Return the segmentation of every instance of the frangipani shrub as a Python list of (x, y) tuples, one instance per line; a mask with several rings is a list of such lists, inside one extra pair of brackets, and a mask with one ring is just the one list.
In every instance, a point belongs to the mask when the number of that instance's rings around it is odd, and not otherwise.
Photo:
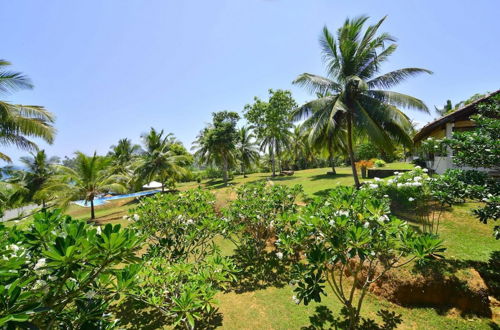
[(231, 259), (227, 257), (223, 257), (214, 242), (216, 236), (225, 232), (227, 228), (227, 222), (217, 216), (214, 208), (215, 196), (209, 192), (199, 189), (195, 189), (175, 194), (164, 194), (145, 199), (131, 214), (135, 227), (149, 238), (149, 248), (143, 256), (144, 265), (137, 275), (137, 285), (131, 293), (130, 297), (151, 307), (162, 314), (166, 323), (189, 329), (206, 325), (217, 313), (215, 294), (235, 279), (236, 269)]
[(13, 328), (19, 327), (24, 328), (33, 327), (45, 329), (61, 328), (66, 329), (110, 329), (115, 327), (117, 320), (112, 320), (109, 313), (109, 307), (112, 302), (117, 302), (121, 294), (126, 292), (135, 285), (134, 277), (139, 268), (136, 253), (144, 241), (135, 230), (114, 225), (108, 224), (102, 228), (92, 226), (83, 221), (73, 219), (57, 210), (52, 212), (46, 211), (35, 214), (33, 223), (27, 229), (10, 228), (0, 225), (0, 327)]
[(335, 188), (326, 198), (318, 198), (290, 217), (294, 217), (294, 230), (282, 236), (277, 244), (278, 248), (285, 253), (289, 253), (299, 246), (306, 257), (306, 262), (295, 264), (296, 284), (294, 302), (307, 304), (312, 301), (320, 302), (326, 294), (325, 286), (329, 286), (335, 298), (343, 305), (346, 318), (339, 326), (343, 328), (354, 329), (358, 327), (364, 299), (370, 284), (376, 281), (390, 269), (397, 268), (416, 260), (421, 260), (438, 254), (444, 250), (439, 239), (427, 234), (418, 234), (409, 227), (407, 223), (391, 216), (388, 198), (379, 199), (373, 190), (358, 190), (348, 187)]
[[(421, 223), (423, 231), (437, 234), (442, 213), (447, 207), (468, 201), (479, 201), (485, 203), (484, 207), (476, 208), (473, 212), (481, 222), (486, 223), (490, 220), (496, 221), (500, 215), (499, 199), (500, 187), (497, 180), (491, 177), (486, 173), (473, 170), (449, 169), (442, 175), (429, 176), (427, 170), (416, 166), (414, 170), (405, 173), (395, 172), (396, 177), (386, 180), (375, 178), (374, 182), (367, 184), (364, 188), (379, 192), (379, 196), (385, 196), (390, 197), (392, 210), (397, 213), (402, 211), (411, 218), (416, 217), (417, 222)], [(495, 228), (495, 234), (497, 238), (499, 230)]]
[(302, 188), (299, 184), (292, 187), (282, 185), (270, 184), (263, 182), (257, 182), (243, 185), (237, 189), (237, 199), (231, 202), (229, 206), (225, 211), (225, 216), (230, 226), (230, 237), (237, 246), (243, 245), (253, 247), (258, 254), (266, 247), (266, 243), (278, 233), (282, 228), (282, 224), (278, 221), (281, 215), (289, 213), (293, 213), (298, 209), (296, 204), (298, 196), (302, 193)]
[(417, 165), (414, 170), (407, 172), (395, 172), (395, 176), (387, 180), (382, 180), (376, 177), (374, 182), (365, 185), (363, 189), (368, 189), (377, 192), (379, 197), (384, 196), (390, 199), (393, 212), (398, 213), (402, 212), (407, 216), (414, 219), (422, 225), (422, 230), (428, 233), (437, 234), (439, 229), (440, 220), (445, 207), (452, 205), (463, 198), (460, 194), (462, 190), (461, 183), (444, 179), (439, 176), (432, 178), (428, 175), (428, 170)]
[[(449, 203), (461, 203), (468, 200), (481, 202), (485, 205), (472, 210), (474, 214), (481, 222), (486, 224), (489, 220), (497, 221), (500, 216), (500, 185), (497, 179), (490, 177), (487, 173), (474, 170), (449, 169), (442, 175), (437, 177), (432, 187), (435, 195), (442, 198), (446, 196), (452, 201)], [(499, 239), (500, 233), (498, 225), (494, 230), (494, 236)]]
[(292, 187), (261, 182), (256, 183), (246, 184), (238, 188), (236, 200), (232, 201), (224, 212), (224, 216), (228, 223), (230, 228), (226, 237), (232, 241), (236, 247), (233, 258), (241, 271), (238, 282), (238, 290), (262, 288), (270, 284), (275, 285), (281, 285), (288, 281), (288, 274), (282, 261), (283, 253), (273, 251), (273, 244), (278, 234), (287, 228), (288, 223), (281, 221), (284, 214), (293, 214), (299, 208), (296, 204), (298, 196), (302, 191), (302, 187), (298, 185)]

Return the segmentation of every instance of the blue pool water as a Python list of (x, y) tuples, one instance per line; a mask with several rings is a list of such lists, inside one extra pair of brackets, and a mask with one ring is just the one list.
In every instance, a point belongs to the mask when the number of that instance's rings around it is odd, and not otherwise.
[[(149, 191), (145, 191), (128, 194), (123, 195), (119, 195), (107, 197), (98, 198), (94, 199), (94, 206), (104, 205), (107, 201), (125, 198), (142, 196), (154, 194), (161, 191), (162, 190), (151, 190)], [(74, 201), (73, 203), (83, 207), (90, 207), (90, 202), (86, 202), (83, 200), (77, 200), (79, 201)]]

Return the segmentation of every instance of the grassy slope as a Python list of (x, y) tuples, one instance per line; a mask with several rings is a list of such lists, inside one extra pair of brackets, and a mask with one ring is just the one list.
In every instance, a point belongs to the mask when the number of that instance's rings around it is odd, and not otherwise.
[[(309, 324), (308, 319), (319, 304), (314, 303), (308, 306), (296, 305), (291, 300), (293, 293), (291, 287), (271, 288), (238, 294), (233, 292), (218, 295), (220, 310), (223, 314), (223, 329), (255, 329), (259, 328), (276, 329), (296, 329)], [(455, 208), (444, 215), (440, 231), (447, 249), (446, 258), (477, 261), (486, 261), (492, 252), (500, 250), (500, 242), (494, 240), (491, 236), (493, 224), (485, 225), (481, 224), (469, 214), (472, 204), (466, 204)], [(362, 315), (377, 319), (376, 311), (380, 309), (389, 309), (403, 315), (403, 324), (400, 329), (488, 329), (493, 327), (491, 320), (478, 318), (466, 319), (459, 316), (448, 316), (431, 308), (404, 308), (369, 294)], [(303, 185), (305, 194), (309, 197), (323, 194), (336, 185), (349, 185), (354, 183), (349, 168), (337, 168), (338, 176), (326, 176), (327, 168), (298, 171), (291, 177), (279, 177), (274, 179), (275, 182), (288, 185), (299, 184)], [(117, 223), (128, 224), (122, 218), (134, 204), (134, 198), (115, 201), (97, 208), (96, 213), (99, 223)], [(234, 194), (231, 187), (223, 187), (220, 181), (205, 181), (202, 186), (211, 190), (216, 194), (220, 205), (225, 204)], [(256, 173), (244, 178), (238, 176), (231, 183), (236, 186), (242, 183), (266, 179), (268, 174)], [(68, 213), (75, 217), (88, 219), (89, 209), (73, 205), (68, 209)], [(322, 304), (327, 306), (336, 314), (341, 307), (331, 295), (323, 300)], [(233, 246), (228, 241), (217, 240), (224, 253), (231, 254)], [(198, 185), (192, 182), (179, 184), (179, 190), (194, 188)], [(412, 167), (408, 164), (388, 164), (388, 168), (404, 169)]]

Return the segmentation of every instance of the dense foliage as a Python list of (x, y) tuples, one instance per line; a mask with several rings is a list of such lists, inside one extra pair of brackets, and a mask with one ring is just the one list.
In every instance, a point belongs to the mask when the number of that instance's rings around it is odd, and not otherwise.
[(500, 161), (500, 93), (481, 102), (476, 106), (478, 110), (478, 114), (470, 118), (474, 120), (477, 126), (474, 130), (463, 132), (454, 132), (453, 138), (445, 141), (446, 145), (450, 146), (453, 151), (453, 162), (459, 166), (483, 167), (488, 168), (498, 168)]
[(0, 325), (8, 328), (25, 327), (76, 329), (95, 328), (104, 329), (113, 328), (117, 321), (110, 318), (109, 310), (110, 304), (118, 302), (121, 294), (127, 291), (133, 284), (133, 279), (138, 269), (136, 253), (143, 241), (136, 231), (115, 225), (108, 224), (101, 229), (63, 215), (58, 211), (44, 212), (35, 214), (33, 223), (26, 229), (14, 227), (8, 228), (0, 224)]
[(208, 165), (213, 164), (220, 166), (223, 173), (223, 178), (225, 185), (228, 182), (230, 166), (235, 165), (237, 155), (236, 150), (236, 146), (239, 134), (236, 128), (236, 124), (239, 118), (238, 113), (227, 111), (220, 111), (212, 114), (212, 123), (202, 130), (198, 136), (194, 147), (196, 150), (195, 155), (200, 162)]
[[(325, 286), (328, 284), (334, 295), (344, 307), (346, 318), (336, 325), (342, 328), (357, 329), (360, 323), (360, 315), (362, 304), (370, 284), (376, 281), (390, 269), (400, 267), (413, 261), (435, 256), (443, 251), (440, 240), (431, 235), (422, 235), (412, 230), (407, 223), (391, 216), (388, 198), (375, 198), (376, 194), (370, 190), (357, 190), (350, 187), (340, 187), (335, 189), (325, 198), (318, 198), (293, 215), (288, 215), (293, 221), (293, 229), (287, 233), (283, 233), (277, 243), (278, 248), (286, 253), (297, 250), (302, 252), (308, 263), (297, 263), (294, 268), (297, 279), (294, 300), (298, 303), (303, 302), (307, 305), (312, 301), (320, 302), (326, 294)], [(356, 295), (356, 291), (361, 291)]]
[(244, 116), (254, 128), (257, 137), (261, 142), (261, 149), (268, 150), (271, 160), (271, 168), (273, 176), (276, 175), (276, 157), (278, 160), (278, 165), (281, 171), (281, 157), (284, 150), (287, 149), (287, 143), (290, 137), (290, 129), (292, 128), (291, 115), (296, 107), (296, 103), (292, 96), (291, 92), (287, 90), (275, 90), (269, 89), (269, 99), (267, 102), (255, 97), (253, 104), (246, 104), (244, 111)]
[(135, 300), (142, 302), (160, 312), (168, 323), (191, 329), (197, 325), (201, 327), (217, 315), (214, 296), (219, 291), (235, 279), (236, 268), (230, 259), (222, 256), (218, 248), (213, 241), (218, 234), (224, 233), (227, 223), (215, 215), (214, 197), (210, 192), (199, 190), (191, 190), (177, 194), (163, 194), (144, 200), (131, 214), (135, 227), (149, 238), (148, 251), (143, 256), (144, 266), (137, 275), (137, 285), (129, 296)]

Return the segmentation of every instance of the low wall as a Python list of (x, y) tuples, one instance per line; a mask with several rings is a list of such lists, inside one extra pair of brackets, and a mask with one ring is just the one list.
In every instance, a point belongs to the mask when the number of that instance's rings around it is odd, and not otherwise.
[(394, 172), (407, 172), (411, 170), (408, 170), (386, 169), (378, 168), (367, 169), (367, 178), (371, 179), (376, 177), (380, 178), (384, 178), (395, 175), (394, 174)]

